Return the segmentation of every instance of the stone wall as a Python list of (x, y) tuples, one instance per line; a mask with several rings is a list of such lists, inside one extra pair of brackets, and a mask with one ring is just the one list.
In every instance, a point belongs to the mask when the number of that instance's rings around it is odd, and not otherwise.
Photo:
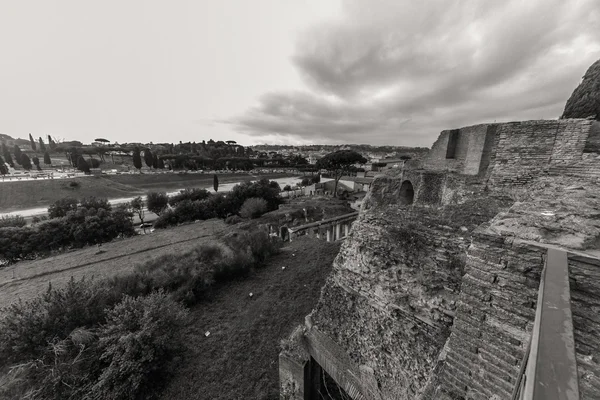
[[(583, 158), (583, 153), (591, 129), (592, 121), (580, 119), (576, 120), (550, 120), (515, 122), (499, 124), (497, 128), (494, 159), (490, 167), (490, 185), (524, 185), (539, 176), (548, 173), (560, 174), (565, 173), (571, 168), (581, 162)], [(600, 163), (590, 165), (600, 172)]]
[[(448, 130), (442, 131), (438, 139), (433, 145), (431, 150), (428, 154), (423, 163), (423, 168), (427, 170), (438, 171), (450, 171), (470, 175), (477, 175), (480, 171), (484, 153), (489, 158), (489, 150), (494, 142), (490, 141), (494, 134), (494, 124), (482, 124), (462, 128), (457, 130)], [(453, 158), (447, 158), (447, 153), (453, 133), (457, 135)]]
[[(463, 261), (461, 257), (469, 243), (465, 227), (445, 225), (437, 210), (418, 209), (398, 215), (391, 208), (383, 207), (361, 216), (353, 226), (353, 232), (343, 246), (334, 263), (334, 273), (324, 288), (318, 306), (311, 315), (314, 326), (344, 350), (358, 369), (362, 366), (371, 368), (382, 399), (413, 398), (425, 388), (433, 370), (438, 362), (438, 356), (450, 333), (462, 272)], [(365, 387), (370, 383), (361, 381), (358, 386)], [(336, 365), (336, 360), (328, 360), (327, 364)]]
[[(467, 253), (466, 268), (451, 335), (448, 343), (443, 373), (436, 389), (454, 398), (469, 399), (510, 399), (533, 326), (540, 278), (546, 255), (546, 248), (533, 243), (492, 235), (482, 231), (477, 233)], [(600, 279), (600, 263), (597, 259), (569, 253), (569, 266), (573, 319), (582, 399), (595, 399), (600, 397), (600, 371), (597, 357), (600, 352)]]

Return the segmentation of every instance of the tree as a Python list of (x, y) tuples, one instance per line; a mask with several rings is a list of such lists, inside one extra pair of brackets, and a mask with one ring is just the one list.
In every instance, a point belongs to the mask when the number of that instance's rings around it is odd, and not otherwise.
[(335, 182), (334, 189), (334, 197), (337, 197), (337, 188), (339, 181), (343, 175), (349, 172), (355, 164), (365, 164), (368, 160), (360, 154), (352, 150), (339, 150), (328, 154), (316, 162), (319, 169), (325, 169), (332, 175)]
[(15, 161), (19, 164), (21, 165), (21, 157), (22, 153), (18, 145), (15, 144), (14, 147), (14, 151)]
[(145, 228), (144, 220), (145, 214), (144, 207), (144, 203), (143, 199), (139, 196), (138, 196), (131, 201), (130, 205), (133, 212), (138, 215), (139, 220), (140, 219), (143, 231), (146, 233)]
[(44, 154), (44, 164), (49, 165), (51, 165), (52, 164), (50, 156), (47, 150)]
[(78, 160), (77, 161), (77, 169), (86, 173), (87, 174), (91, 173), (90, 172), (90, 167), (86, 160), (82, 157), (84, 156), (79, 156)]
[(20, 158), (20, 163), (24, 169), (28, 171), (31, 170), (32, 166), (30, 158), (25, 153), (21, 153)]
[(4, 175), (8, 173), (9, 171), (5, 164), (5, 162), (2, 156), (0, 156), (0, 174)]
[(110, 141), (104, 138), (96, 138), (95, 141), (97, 142), (104, 143), (102, 144), (110, 143)]
[(164, 169), (165, 167), (164, 160), (162, 158), (158, 158), (158, 168), (160, 169)]
[(12, 167), (14, 168), (14, 164), (12, 158), (12, 157), (7, 147), (3, 141), (1, 145), (2, 154), (6, 162), (7, 163)]
[(154, 154), (153, 157), (152, 167), (155, 169), (159, 168), (158, 167), (158, 155), (156, 154)]
[(142, 166), (142, 162), (139, 148), (137, 147), (135, 147), (133, 151), (133, 162), (134, 166), (136, 169), (141, 170)]
[(29, 136), (31, 147), (33, 151), (36, 151), (36, 143), (31, 134), (30, 132)]
[(39, 140), (39, 147), (41, 152), (45, 152), (46, 151), (46, 147), (43, 141), (42, 137), (39, 137), (38, 142)]
[(48, 143), (51, 151), (56, 149), (56, 144), (50, 135), (48, 135)]
[(145, 151), (144, 149), (144, 160), (147, 166), (151, 168), (152, 167), (154, 158), (152, 153), (150, 149), (146, 149)]
[(213, 187), (215, 192), (218, 192), (219, 182), (217, 174), (214, 174), (213, 181)]
[(147, 195), (147, 209), (152, 212), (160, 216), (160, 214), (164, 211), (168, 204), (169, 198), (165, 192), (149, 192)]
[(36, 156), (35, 155), (32, 159), (33, 163), (39, 171), (40, 169), (41, 171), (40, 162), (40, 161), (38, 157)]

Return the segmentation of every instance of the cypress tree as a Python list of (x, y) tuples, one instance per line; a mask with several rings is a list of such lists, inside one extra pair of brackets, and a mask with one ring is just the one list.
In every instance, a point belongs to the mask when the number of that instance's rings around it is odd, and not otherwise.
[(134, 166), (136, 169), (141, 170), (142, 166), (142, 162), (139, 148), (137, 147), (135, 147), (133, 151), (133, 162)]
[(152, 153), (150, 149), (146, 149), (145, 151), (144, 149), (144, 160), (147, 166), (151, 168), (152, 167), (154, 158)]
[(215, 192), (218, 192), (219, 182), (217, 174), (214, 174), (213, 181), (213, 187)]
[(51, 165), (51, 159), (49, 154), (47, 150), (44, 154), (44, 164), (49, 165)]
[(51, 150), (55, 150), (56, 146), (56, 143), (55, 143), (50, 135), (48, 135), (48, 141), (50, 149)]
[(23, 167), (24, 169), (28, 171), (31, 170), (32, 166), (30, 158), (25, 153), (21, 153), (20, 156), (20, 163)]
[(43, 141), (42, 137), (39, 137), (39, 147), (41, 152), (45, 152), (46, 151), (46, 147)]
[(0, 174), (4, 175), (8, 173), (9, 172), (7, 167), (6, 167), (4, 159), (0, 155)]
[(6, 162), (7, 163), (12, 167), (14, 168), (14, 164), (12, 158), (12, 157), (7, 147), (4, 142), (2, 142), (1, 147), (2, 154)]
[(31, 147), (33, 151), (36, 151), (36, 143), (31, 134), (30, 132), (29, 136)]
[(15, 161), (19, 164), (21, 165), (21, 157), (22, 153), (18, 145), (15, 144), (14, 147), (14, 151)]

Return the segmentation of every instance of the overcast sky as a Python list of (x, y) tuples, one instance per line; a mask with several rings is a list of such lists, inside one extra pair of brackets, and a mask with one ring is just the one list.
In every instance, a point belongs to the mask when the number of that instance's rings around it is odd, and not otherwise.
[(588, 67), (600, 57), (600, 3), (596, 0), (451, 1), (349, 0), (6, 0), (0, 2), (0, 132), (16, 137), (51, 135), (87, 143), (100, 136), (118, 142), (166, 142), (214, 140), (235, 140), (242, 144), (271, 143), (361, 143), (430, 146), (441, 130), (485, 122), (550, 118), (557, 118)]

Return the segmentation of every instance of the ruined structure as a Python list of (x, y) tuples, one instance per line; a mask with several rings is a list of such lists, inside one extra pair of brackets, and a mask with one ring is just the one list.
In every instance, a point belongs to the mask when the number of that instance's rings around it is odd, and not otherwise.
[(425, 159), (408, 161), (404, 167), (375, 179), (359, 214), (334, 263), (334, 270), (323, 289), (318, 305), (280, 354), (281, 396), (286, 399), (309, 399), (326, 390), (333, 399), (336, 391), (355, 399), (510, 399), (524, 369), (534, 327), (542, 272), (548, 259), (548, 249), (558, 249), (568, 264), (570, 299), (580, 399), (600, 399), (600, 122), (589, 119), (564, 119), (477, 125), (442, 132)]

